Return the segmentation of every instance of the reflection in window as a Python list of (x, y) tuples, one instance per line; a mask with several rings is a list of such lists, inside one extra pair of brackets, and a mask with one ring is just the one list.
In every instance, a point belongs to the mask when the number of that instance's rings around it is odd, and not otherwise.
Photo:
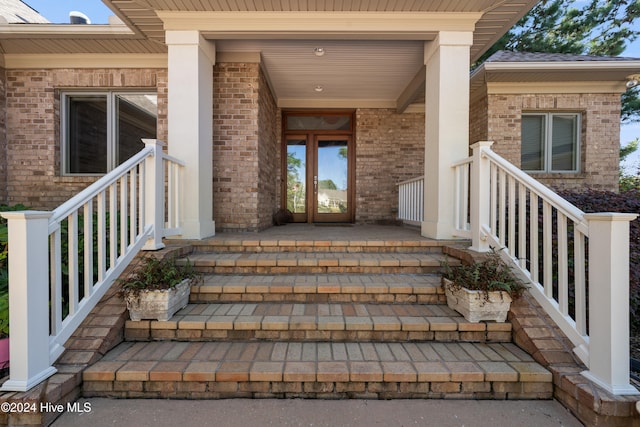
[(563, 113), (534, 113), (522, 115), (521, 148), (521, 169), (530, 172), (573, 172), (578, 171), (579, 147), (579, 115)]
[(144, 148), (141, 138), (156, 138), (157, 108), (157, 94), (143, 94), (107, 92), (89, 94), (85, 93), (63, 94), (62, 100), (63, 104), (62, 125), (64, 139), (63, 152), (64, 174), (103, 174), (113, 169)]
[(287, 115), (287, 130), (342, 130), (351, 131), (351, 115), (337, 115), (315, 116), (307, 116), (303, 115), (299, 116), (293, 115)]
[(306, 140), (302, 139), (291, 139), (287, 141), (287, 208), (294, 213), (306, 213), (306, 190), (305, 186), (306, 174)]
[(318, 142), (318, 182), (317, 209), (318, 213), (342, 213), (347, 212), (348, 206), (348, 149), (346, 140), (324, 140)]

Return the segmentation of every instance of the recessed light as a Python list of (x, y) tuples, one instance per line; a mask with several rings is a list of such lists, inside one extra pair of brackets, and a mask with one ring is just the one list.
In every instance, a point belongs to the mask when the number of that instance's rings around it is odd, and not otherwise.
[(324, 48), (320, 47), (315, 47), (313, 51), (315, 55), (319, 57), (324, 56), (326, 52)]
[(318, 92), (318, 93), (323, 91), (324, 89), (324, 87), (320, 85), (316, 85), (314, 88), (314, 91)]

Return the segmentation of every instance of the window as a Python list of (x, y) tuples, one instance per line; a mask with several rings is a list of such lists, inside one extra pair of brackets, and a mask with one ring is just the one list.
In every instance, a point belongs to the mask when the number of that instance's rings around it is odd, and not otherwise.
[(113, 92), (69, 92), (62, 95), (62, 144), (63, 174), (103, 174), (113, 169), (144, 148), (141, 138), (156, 138), (157, 108), (157, 95), (153, 93)]
[(577, 172), (579, 163), (579, 114), (573, 113), (537, 113), (535, 114), (523, 114), (522, 123), (521, 168), (528, 172)]

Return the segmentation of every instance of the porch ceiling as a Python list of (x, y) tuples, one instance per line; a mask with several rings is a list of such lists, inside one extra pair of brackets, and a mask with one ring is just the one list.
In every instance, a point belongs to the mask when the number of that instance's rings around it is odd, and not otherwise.
[[(224, 52), (260, 52), (260, 58), (279, 106), (283, 108), (351, 108), (360, 107), (397, 108), (399, 99), (407, 86), (423, 67), (424, 45), (421, 41), (353, 41), (319, 40), (224, 40), (216, 42), (216, 49), (219, 53), (219, 58), (224, 58)], [(322, 56), (316, 56), (313, 50), (320, 46), (326, 53)], [(323, 88), (320, 93), (316, 88)]]

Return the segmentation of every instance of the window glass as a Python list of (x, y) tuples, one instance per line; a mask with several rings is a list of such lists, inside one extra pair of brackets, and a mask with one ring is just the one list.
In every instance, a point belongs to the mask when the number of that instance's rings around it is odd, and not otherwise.
[(287, 208), (293, 213), (305, 213), (306, 209), (306, 190), (305, 186), (306, 178), (306, 139), (292, 138), (287, 140)]
[(351, 115), (343, 115), (309, 116), (303, 115), (299, 116), (293, 115), (287, 115), (287, 130), (351, 130)]
[(142, 138), (156, 138), (157, 116), (157, 94), (106, 92), (104, 93), (63, 93), (63, 111), (61, 127), (64, 139), (63, 146), (64, 174), (105, 174), (141, 150), (144, 146)]
[(577, 130), (577, 117), (574, 115), (554, 115), (552, 118), (552, 170), (557, 171), (570, 171), (576, 169), (577, 140), (576, 136)]
[(522, 136), (521, 159), (521, 169), (529, 171), (540, 171), (544, 169), (544, 138), (545, 116), (529, 115), (531, 116), (523, 116), (522, 121)]
[(67, 168), (69, 173), (105, 173), (107, 169), (108, 158), (107, 147), (107, 96), (89, 95), (91, 96), (73, 96), (68, 98), (68, 137)]
[(521, 168), (526, 171), (533, 172), (576, 172), (579, 168), (579, 114), (570, 113), (536, 113), (522, 115), (521, 150)]
[(118, 150), (117, 163), (119, 164), (125, 161), (143, 149), (144, 145), (141, 140), (143, 138), (155, 138), (156, 134), (157, 110), (157, 99), (156, 95), (116, 95), (117, 107), (117, 126)]

